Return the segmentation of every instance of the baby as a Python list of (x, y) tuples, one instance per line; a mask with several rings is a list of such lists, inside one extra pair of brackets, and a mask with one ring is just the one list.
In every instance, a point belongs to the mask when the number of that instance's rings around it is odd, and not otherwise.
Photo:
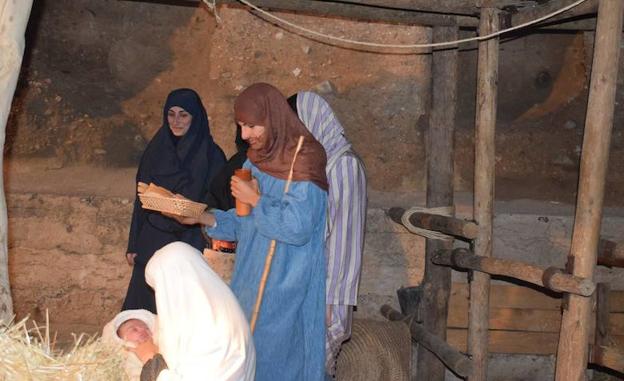
[(146, 323), (140, 319), (132, 318), (122, 323), (117, 330), (117, 336), (121, 338), (124, 341), (136, 345), (141, 344), (149, 340), (152, 340), (152, 333)]
[(146, 310), (125, 310), (116, 315), (103, 329), (102, 338), (103, 341), (120, 345), (127, 349), (124, 353), (126, 358), (124, 365), (125, 370), (130, 380), (139, 380), (143, 363), (132, 350), (138, 346), (146, 342), (151, 341), (154, 348), (157, 341), (157, 322), (156, 315)]

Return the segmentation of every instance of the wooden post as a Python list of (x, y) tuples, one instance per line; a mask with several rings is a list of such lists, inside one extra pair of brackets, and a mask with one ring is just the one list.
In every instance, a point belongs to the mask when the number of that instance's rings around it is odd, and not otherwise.
[[(493, 38), (479, 43), (478, 50), (475, 152), (474, 198), (474, 218), (479, 227), (479, 232), (474, 244), (474, 251), (476, 255), (487, 257), (492, 256), (492, 230), (495, 166), (495, 135), (497, 96), (499, 38)], [(474, 272), (470, 287), (469, 329), (468, 334), (468, 350), (473, 359), (475, 368), (472, 376), (467, 379), (470, 381), (486, 381), (487, 377), (488, 357), (488, 324), (490, 277), (487, 273)], [(479, 35), (486, 35), (499, 30), (499, 10), (492, 8), (483, 8), (481, 12), (479, 31)]]
[(449, 368), (449, 370), (463, 378), (469, 376), (473, 370), (473, 365), (471, 360), (449, 344), (436, 335), (429, 332), (420, 324), (400, 313), (387, 305), (381, 306), (381, 314), (392, 321), (405, 321), (409, 326), (412, 339), (424, 347), (433, 354)]
[[(587, 111), (581, 161), (575, 220), (572, 239), (571, 254), (574, 261), (573, 274), (580, 277), (592, 279), (596, 260), (601, 223), (605, 181), (613, 121), (624, 6), (624, 0), (601, 0), (599, 6)], [(588, 343), (592, 302), (590, 298), (570, 294), (568, 308), (563, 311), (562, 322), (558, 348), (555, 377), (557, 381), (576, 381), (583, 380), (588, 358)]]
[[(458, 53), (457, 48), (436, 51), (432, 52), (432, 94), (431, 111), (426, 140), (427, 154), (427, 208), (453, 206), (454, 150), (454, 128), (456, 120)], [(443, 342), (446, 338), (448, 306), (451, 283), (451, 269), (433, 264), (431, 260), (437, 250), (452, 248), (452, 240), (439, 241), (427, 238), (425, 260), (425, 273), (422, 286), (423, 291), (420, 312), (425, 330), (435, 335)], [(445, 366), (435, 355), (423, 346), (418, 346), (417, 380), (443, 381), (445, 376)], [(449, 41), (458, 39), (458, 27), (434, 27), (433, 32), (433, 41)]]
[[(4, 147), (6, 131), (6, 125), (21, 66), (25, 43), (25, 32), (32, 5), (32, 0), (0, 0), (0, 138), (0, 147)], [(7, 227), (7, 210), (4, 192), (4, 186), (0, 186), (0, 320), (7, 322), (13, 318), (13, 311), (8, 272)], [(0, 171), (0, 185), (3, 185), (3, 175)], [(4, 158), (0, 157), (0, 167)]]
[(607, 283), (599, 283), (595, 294), (596, 304), (595, 314), (596, 318), (594, 340), (594, 347), (597, 348), (607, 346), (611, 344), (609, 340), (610, 338), (609, 320), (610, 314), (610, 308), (609, 299), (610, 285)]

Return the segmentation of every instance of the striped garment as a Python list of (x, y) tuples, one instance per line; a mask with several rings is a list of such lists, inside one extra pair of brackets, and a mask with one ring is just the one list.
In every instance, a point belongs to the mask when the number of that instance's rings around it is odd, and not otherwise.
[[(350, 144), (344, 136), (344, 130), (328, 103), (320, 96), (311, 92), (299, 92), (297, 96), (297, 111), (299, 117), (312, 134), (324, 146), (327, 156), (327, 165), (326, 170), (329, 186), (325, 252), (327, 262), (326, 303), (334, 306), (334, 311), (328, 331), (326, 350), (328, 355), (328, 364), (333, 363), (342, 342), (350, 337), (351, 315), (352, 306), (356, 305), (359, 284), (364, 238), (367, 203), (366, 177), (362, 161), (353, 151)], [(328, 372), (332, 373), (332, 365), (328, 365)]]

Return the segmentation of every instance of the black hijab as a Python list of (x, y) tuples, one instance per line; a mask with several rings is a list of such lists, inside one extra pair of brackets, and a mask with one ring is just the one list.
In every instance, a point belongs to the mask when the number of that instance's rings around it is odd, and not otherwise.
[[(196, 92), (190, 89), (179, 89), (172, 91), (168, 96), (163, 111), (163, 121), (162, 126), (149, 144), (144, 154), (139, 172), (137, 176), (137, 181), (151, 182), (196, 201), (201, 200), (205, 194), (207, 184), (224, 162), (224, 154), (218, 145), (214, 141), (210, 133), (207, 114), (199, 96)], [(168, 120), (168, 111), (175, 106), (181, 107), (192, 116), (192, 122), (186, 134), (178, 138), (171, 131)]]
[[(210, 134), (207, 115), (203, 105), (197, 93), (190, 89), (178, 89), (170, 92), (163, 109), (163, 121), (162, 126), (149, 143), (142, 157), (136, 176), (137, 182), (154, 183), (195, 201), (202, 201), (206, 196), (212, 179), (225, 163), (225, 156), (222, 150), (213, 140)], [(154, 252), (165, 244), (178, 240), (186, 242), (200, 249), (203, 244), (199, 228), (182, 225), (159, 213), (142, 209), (137, 198), (135, 205), (129, 237), (128, 252), (138, 253), (145, 263)], [(192, 115), (191, 125), (184, 136), (177, 138), (171, 132), (167, 116), (169, 108), (179, 106)]]

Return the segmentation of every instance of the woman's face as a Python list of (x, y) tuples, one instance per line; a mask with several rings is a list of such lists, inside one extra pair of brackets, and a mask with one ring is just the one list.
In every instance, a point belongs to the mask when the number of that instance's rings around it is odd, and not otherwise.
[(192, 120), (192, 115), (182, 108), (178, 106), (172, 106), (168, 111), (167, 117), (170, 128), (174, 136), (180, 137), (185, 135), (188, 131), (190, 127)]
[(265, 127), (258, 125), (249, 125), (243, 122), (237, 122), (241, 127), (241, 133), (242, 139), (248, 142), (251, 149), (259, 149), (263, 147), (265, 143)]

